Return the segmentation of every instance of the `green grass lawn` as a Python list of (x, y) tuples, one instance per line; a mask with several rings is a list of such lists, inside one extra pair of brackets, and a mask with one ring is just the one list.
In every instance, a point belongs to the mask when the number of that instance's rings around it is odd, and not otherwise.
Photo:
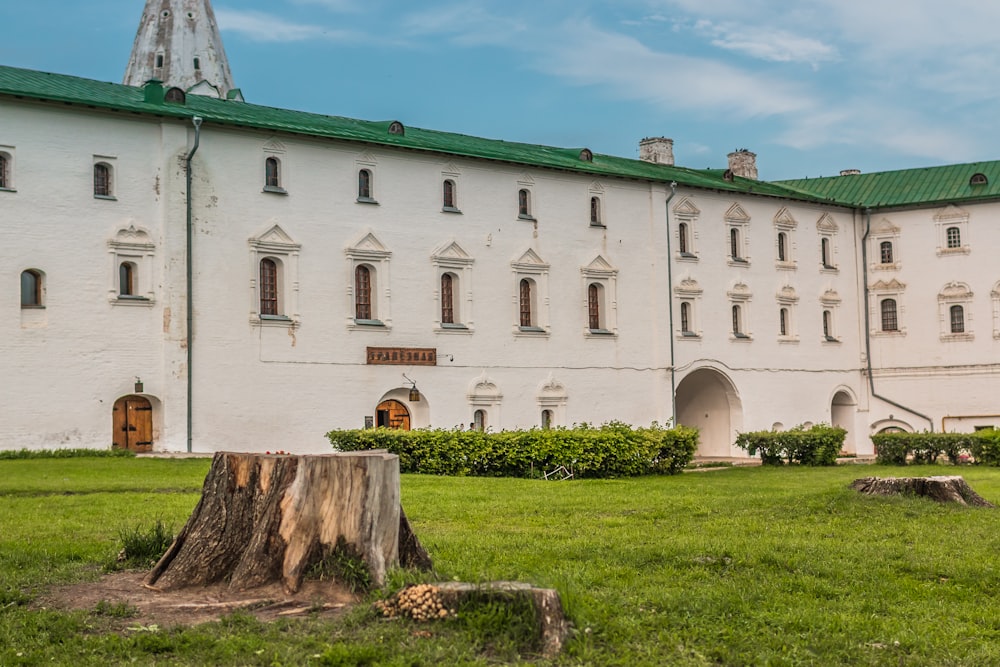
[[(557, 482), (523, 480), (403, 476), (402, 504), (442, 578), (472, 581), (514, 579), (557, 588), (576, 628), (558, 665), (1000, 665), (1000, 510), (956, 508), (913, 498), (878, 499), (859, 496), (845, 487), (855, 477), (954, 473), (953, 467), (898, 468), (847, 466), (835, 468), (730, 469), (671, 477)], [(162, 628), (157, 631), (112, 632), (107, 609), (70, 613), (31, 609), (30, 601), (49, 585), (95, 577), (115, 553), (120, 529), (161, 519), (179, 529), (194, 506), (209, 460), (89, 459), (0, 461), (0, 665), (40, 664), (415, 665), (495, 664), (518, 661), (518, 637), (504, 635), (504, 618), (458, 619), (429, 627), (381, 620), (365, 605), (338, 622), (316, 618), (263, 624), (243, 613), (195, 628)], [(959, 471), (985, 499), (1000, 504), (1000, 469), (963, 467)], [(414, 581), (413, 575), (394, 573), (392, 582)]]

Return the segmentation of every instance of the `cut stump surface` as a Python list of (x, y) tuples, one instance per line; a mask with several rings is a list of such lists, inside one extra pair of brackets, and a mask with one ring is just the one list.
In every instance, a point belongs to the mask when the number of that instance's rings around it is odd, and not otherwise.
[(871, 495), (916, 495), (926, 497), (939, 502), (948, 502), (977, 507), (996, 507), (976, 493), (961, 476), (933, 476), (931, 477), (891, 478), (868, 477), (855, 480), (850, 487), (864, 494)]

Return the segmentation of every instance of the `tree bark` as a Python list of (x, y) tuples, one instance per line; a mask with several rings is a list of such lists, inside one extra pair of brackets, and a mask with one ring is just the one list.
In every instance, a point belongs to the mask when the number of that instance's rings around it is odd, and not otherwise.
[[(372, 451), (306, 456), (217, 453), (205, 481), (200, 501), (172, 545), (146, 578), (146, 585), (163, 591), (228, 581), (231, 589), (244, 590), (279, 581), (290, 594), (296, 592), (309, 568), (337, 549), (339, 544), (364, 561), (375, 584), (382, 585), (387, 568), (398, 564), (401, 525), (410, 528), (400, 508), (399, 458), (384, 451)], [(411, 530), (411, 541), (421, 548)]]
[(869, 495), (892, 495), (896, 494), (924, 496), (939, 502), (951, 502), (969, 506), (982, 507), (994, 507), (994, 505), (981, 497), (969, 486), (961, 476), (934, 476), (923, 478), (884, 478), (870, 477), (855, 480), (850, 486), (861, 493)]

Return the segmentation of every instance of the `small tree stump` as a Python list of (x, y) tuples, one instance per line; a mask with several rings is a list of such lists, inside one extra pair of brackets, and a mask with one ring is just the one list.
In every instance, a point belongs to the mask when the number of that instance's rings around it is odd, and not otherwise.
[(231, 589), (244, 590), (280, 581), (288, 593), (297, 592), (308, 569), (340, 548), (365, 561), (374, 584), (382, 585), (387, 568), (398, 564), (401, 523), (405, 525), (409, 559), (429, 568), (429, 559), (410, 529), (400, 506), (399, 458), (382, 450), (309, 456), (216, 453), (204, 484), (201, 498), (184, 528), (145, 580), (146, 586), (168, 590), (228, 581)]
[(861, 493), (869, 495), (892, 495), (899, 494), (924, 496), (939, 502), (951, 502), (969, 506), (994, 508), (994, 505), (981, 497), (971, 488), (961, 476), (934, 476), (923, 478), (886, 478), (868, 477), (855, 480), (850, 486)]

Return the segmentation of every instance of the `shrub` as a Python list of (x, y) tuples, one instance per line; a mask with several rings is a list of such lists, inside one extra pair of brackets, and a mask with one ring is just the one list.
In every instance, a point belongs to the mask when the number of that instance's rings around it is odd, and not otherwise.
[(576, 477), (600, 478), (679, 473), (691, 461), (697, 448), (698, 430), (684, 427), (665, 428), (655, 424), (647, 428), (633, 428), (627, 424), (612, 422), (597, 428), (584, 424), (571, 428), (537, 429), (491, 433), (472, 431), (429, 429), (402, 431), (382, 428), (358, 430), (331, 431), (327, 436), (336, 451), (384, 449), (399, 456), (401, 472), (458, 476), (537, 477), (562, 466)]
[[(992, 436), (997, 442), (997, 453), (1000, 454), (1000, 439), (990, 435), (993, 431), (984, 431), (975, 433), (932, 433), (928, 432), (910, 433), (901, 432), (877, 434), (871, 436), (875, 447), (879, 464), (905, 465), (909, 462), (916, 464), (935, 464), (943, 453), (951, 464), (961, 464), (964, 455), (972, 455), (978, 463), (986, 463), (991, 457), (989, 444), (980, 446), (979, 442), (988, 442)], [(994, 465), (1000, 465), (998, 458)]]
[(736, 445), (753, 456), (759, 453), (764, 465), (780, 465), (784, 462), (815, 466), (825, 466), (834, 465), (838, 454), (843, 447), (846, 429), (819, 424), (807, 429), (797, 427), (784, 432), (764, 431), (742, 433), (737, 436)]
[(22, 450), (12, 450), (0, 451), (0, 460), (29, 459), (58, 458), (81, 458), (134, 457), (135, 453), (131, 451), (118, 449), (76, 449), (36, 450), (20, 449)]
[(1000, 430), (983, 430), (975, 433), (970, 448), (970, 453), (977, 464), (993, 466), (1000, 466)]

